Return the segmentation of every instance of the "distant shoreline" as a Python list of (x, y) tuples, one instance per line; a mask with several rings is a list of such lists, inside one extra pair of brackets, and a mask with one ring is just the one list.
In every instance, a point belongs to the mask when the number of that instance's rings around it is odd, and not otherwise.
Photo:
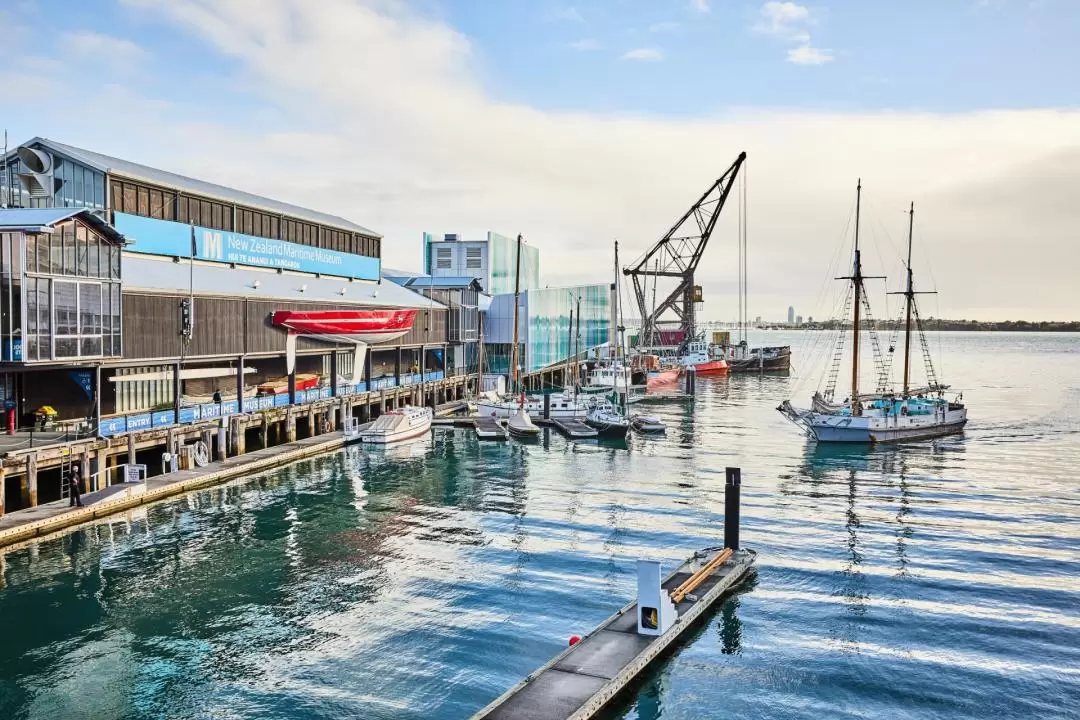
[[(1080, 321), (1062, 322), (1049, 322), (1011, 321), (989, 322), (958, 320), (938, 320), (931, 318), (923, 321), (923, 328), (927, 331), (1016, 332), (1080, 332)], [(850, 328), (851, 322), (828, 321), (830, 322), (806, 324), (796, 326), (783, 324), (765, 325), (760, 329), (781, 330), (806, 329), (834, 330), (840, 328)], [(884, 322), (879, 320), (868, 323), (865, 329), (873, 329), (881, 331), (894, 330), (895, 322)]]

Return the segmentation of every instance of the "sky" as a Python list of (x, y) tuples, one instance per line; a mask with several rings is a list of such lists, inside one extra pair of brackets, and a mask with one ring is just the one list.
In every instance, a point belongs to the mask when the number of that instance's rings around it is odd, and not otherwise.
[[(968, 319), (1080, 320), (1080, 204), (1075, 200), (1080, 182), (1080, 3), (1070, 0), (831, 0), (818, 3), (722, 0), (120, 0), (0, 0), (6, 62), (0, 66), (0, 121), (13, 145), (38, 135), (341, 215), (382, 234), (385, 265), (420, 269), (422, 232), (521, 234), (540, 249), (542, 282), (551, 285), (610, 281), (614, 239), (627, 263), (648, 249), (743, 150), (746, 163), (749, 316), (781, 320), (791, 304), (802, 316), (830, 316), (850, 246), (855, 183), (863, 179), (862, 230), (866, 271), (889, 276), (872, 289), (881, 317), (893, 314), (883, 292), (900, 288), (908, 203), (915, 202), (915, 269), (918, 286), (939, 292), (924, 299), (924, 314)], [(737, 207), (726, 207), (698, 270), (706, 319), (733, 320), (737, 312)]]

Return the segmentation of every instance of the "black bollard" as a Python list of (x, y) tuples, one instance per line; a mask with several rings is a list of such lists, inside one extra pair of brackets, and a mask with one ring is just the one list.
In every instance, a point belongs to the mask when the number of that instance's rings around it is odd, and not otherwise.
[(684, 370), (684, 392), (688, 395), (693, 395), (696, 391), (696, 369), (691, 365)]
[(544, 403), (543, 416), (545, 420), (550, 419), (550, 413), (551, 397), (549, 393), (544, 393)]
[(735, 551), (739, 550), (741, 474), (741, 469), (736, 467), (726, 467), (725, 497), (724, 542), (724, 547)]

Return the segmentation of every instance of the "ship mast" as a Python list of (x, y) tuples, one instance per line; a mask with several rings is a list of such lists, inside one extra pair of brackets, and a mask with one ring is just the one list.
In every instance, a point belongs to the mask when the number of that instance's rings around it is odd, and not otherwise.
[(861, 177), (857, 183), (857, 195), (855, 225), (854, 260), (853, 274), (851, 278), (854, 288), (853, 345), (851, 395), (851, 410), (853, 416), (860, 416), (862, 408), (858, 398), (860, 337), (860, 316), (862, 288), (862, 274), (859, 241), (861, 194)]
[(912, 313), (914, 297), (913, 282), (912, 259), (913, 216), (914, 212), (912, 201), (909, 212), (909, 229), (907, 263), (907, 282), (905, 294), (906, 300), (906, 309), (903, 380), (903, 397), (907, 397), (909, 392), (910, 368), (910, 346), (912, 322)]
[(511, 392), (516, 394), (518, 382), (518, 361), (519, 339), (519, 311), (521, 255), (522, 235), (519, 233), (517, 237), (516, 246), (516, 259), (514, 305), (513, 338), (511, 357)]

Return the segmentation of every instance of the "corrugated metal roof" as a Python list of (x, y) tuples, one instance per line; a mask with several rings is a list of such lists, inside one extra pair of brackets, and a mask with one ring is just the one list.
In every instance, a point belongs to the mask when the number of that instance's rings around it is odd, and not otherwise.
[(79, 216), (107, 238), (118, 244), (124, 242), (124, 236), (118, 232), (110, 225), (88, 210), (81, 208), (30, 208), (26, 209), (14, 208), (12, 209), (0, 209), (0, 230), (36, 230), (49, 227), (75, 216)]
[(158, 169), (54, 141), (46, 138), (36, 137), (24, 145), (41, 144), (72, 159), (107, 173), (111, 173), (213, 198), (227, 202), (240, 204), (272, 212), (291, 216), (308, 221), (375, 237), (383, 237), (369, 229), (334, 215), (304, 208), (250, 193)]
[[(273, 299), (297, 302), (318, 302), (354, 306), (425, 308), (447, 309), (445, 305), (391, 282), (374, 283), (296, 275), (242, 267), (231, 268), (223, 265), (197, 263), (192, 274), (187, 263), (135, 254), (124, 253), (122, 270), (124, 288), (188, 293), (190, 281), (195, 294), (243, 296), (255, 299)], [(256, 280), (259, 284), (257, 288), (252, 287)]]
[(395, 271), (384, 269), (382, 278), (409, 288), (457, 289), (470, 287), (475, 283), (479, 290), (479, 279), (471, 276), (437, 277), (421, 274), (411, 274), (399, 275)]

